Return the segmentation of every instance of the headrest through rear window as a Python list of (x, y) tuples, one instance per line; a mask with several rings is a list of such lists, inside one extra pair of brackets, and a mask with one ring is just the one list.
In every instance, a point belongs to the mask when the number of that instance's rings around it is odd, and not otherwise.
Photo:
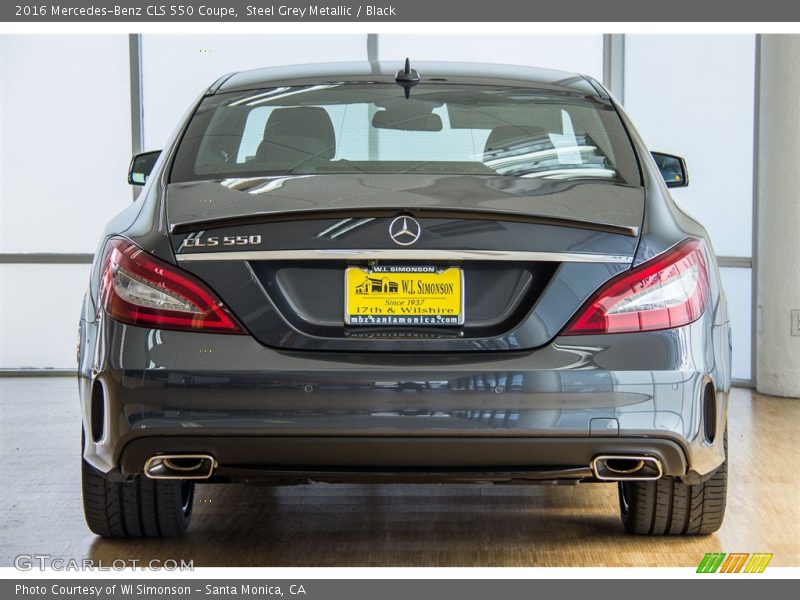
[(330, 161), (335, 156), (335, 136), (332, 122), (326, 111), (319, 107), (276, 108), (270, 114), (265, 127), (263, 139), (258, 148), (255, 161), (267, 170), (290, 170), (324, 161)]

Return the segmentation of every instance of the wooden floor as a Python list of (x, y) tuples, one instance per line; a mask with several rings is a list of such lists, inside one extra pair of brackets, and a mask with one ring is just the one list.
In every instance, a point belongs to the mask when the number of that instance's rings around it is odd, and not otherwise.
[(730, 443), (731, 476), (726, 523), (717, 535), (692, 539), (635, 537), (624, 533), (618, 520), (616, 490), (614, 484), (569, 486), (413, 485), (318, 485), (283, 488), (199, 485), (193, 523), (187, 535), (175, 541), (108, 541), (92, 536), (83, 523), (79, 482), (79, 417), (76, 384), (72, 378), (0, 378), (0, 395), (2, 450), (0, 472), (0, 565), (9, 566), (17, 554), (44, 553), (63, 558), (126, 559), (193, 559), (198, 566), (695, 566), (706, 552), (774, 552), (771, 566), (800, 566), (800, 475), (798, 471), (800, 400), (768, 398), (738, 388), (731, 394)]

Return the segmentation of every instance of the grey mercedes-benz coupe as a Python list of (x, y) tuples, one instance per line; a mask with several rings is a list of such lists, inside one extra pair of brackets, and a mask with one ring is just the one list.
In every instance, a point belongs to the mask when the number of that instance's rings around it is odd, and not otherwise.
[(349, 63), (263, 69), (226, 75), (210, 86), (194, 104), (162, 151), (135, 156), (128, 180), (143, 187), (137, 201), (110, 222), (98, 247), (80, 322), (79, 375), (83, 417), (83, 501), (90, 530), (111, 537), (169, 536), (188, 528), (195, 483), (255, 482), (281, 485), (312, 482), (492, 482), (497, 484), (616, 482), (626, 530), (643, 534), (706, 534), (719, 529), (725, 511), (727, 402), (731, 376), (729, 318), (714, 255), (704, 228), (676, 207), (667, 189), (688, 184), (685, 162), (677, 156), (649, 153), (623, 110), (597, 80), (570, 73), (510, 66), (407, 62)]

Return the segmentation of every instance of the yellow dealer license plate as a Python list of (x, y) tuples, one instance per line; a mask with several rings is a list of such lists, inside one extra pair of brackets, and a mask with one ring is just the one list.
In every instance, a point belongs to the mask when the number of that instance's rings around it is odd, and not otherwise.
[(345, 322), (350, 325), (381, 326), (448, 326), (464, 324), (464, 291), (462, 269), (453, 267), (442, 269), (432, 266), (388, 265), (369, 268), (349, 267), (345, 273)]

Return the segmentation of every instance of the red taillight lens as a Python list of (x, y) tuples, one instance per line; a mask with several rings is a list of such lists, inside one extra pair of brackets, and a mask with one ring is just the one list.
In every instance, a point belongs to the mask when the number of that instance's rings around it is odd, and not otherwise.
[(108, 242), (102, 273), (100, 292), (102, 306), (112, 318), (125, 323), (163, 329), (201, 331), (242, 334), (243, 329), (208, 287), (191, 275), (149, 254), (129, 241), (116, 238)]
[(682, 326), (697, 320), (704, 312), (709, 296), (708, 273), (701, 243), (698, 239), (689, 239), (645, 263), (611, 280), (586, 304), (561, 335), (573, 335), (651, 331)]

